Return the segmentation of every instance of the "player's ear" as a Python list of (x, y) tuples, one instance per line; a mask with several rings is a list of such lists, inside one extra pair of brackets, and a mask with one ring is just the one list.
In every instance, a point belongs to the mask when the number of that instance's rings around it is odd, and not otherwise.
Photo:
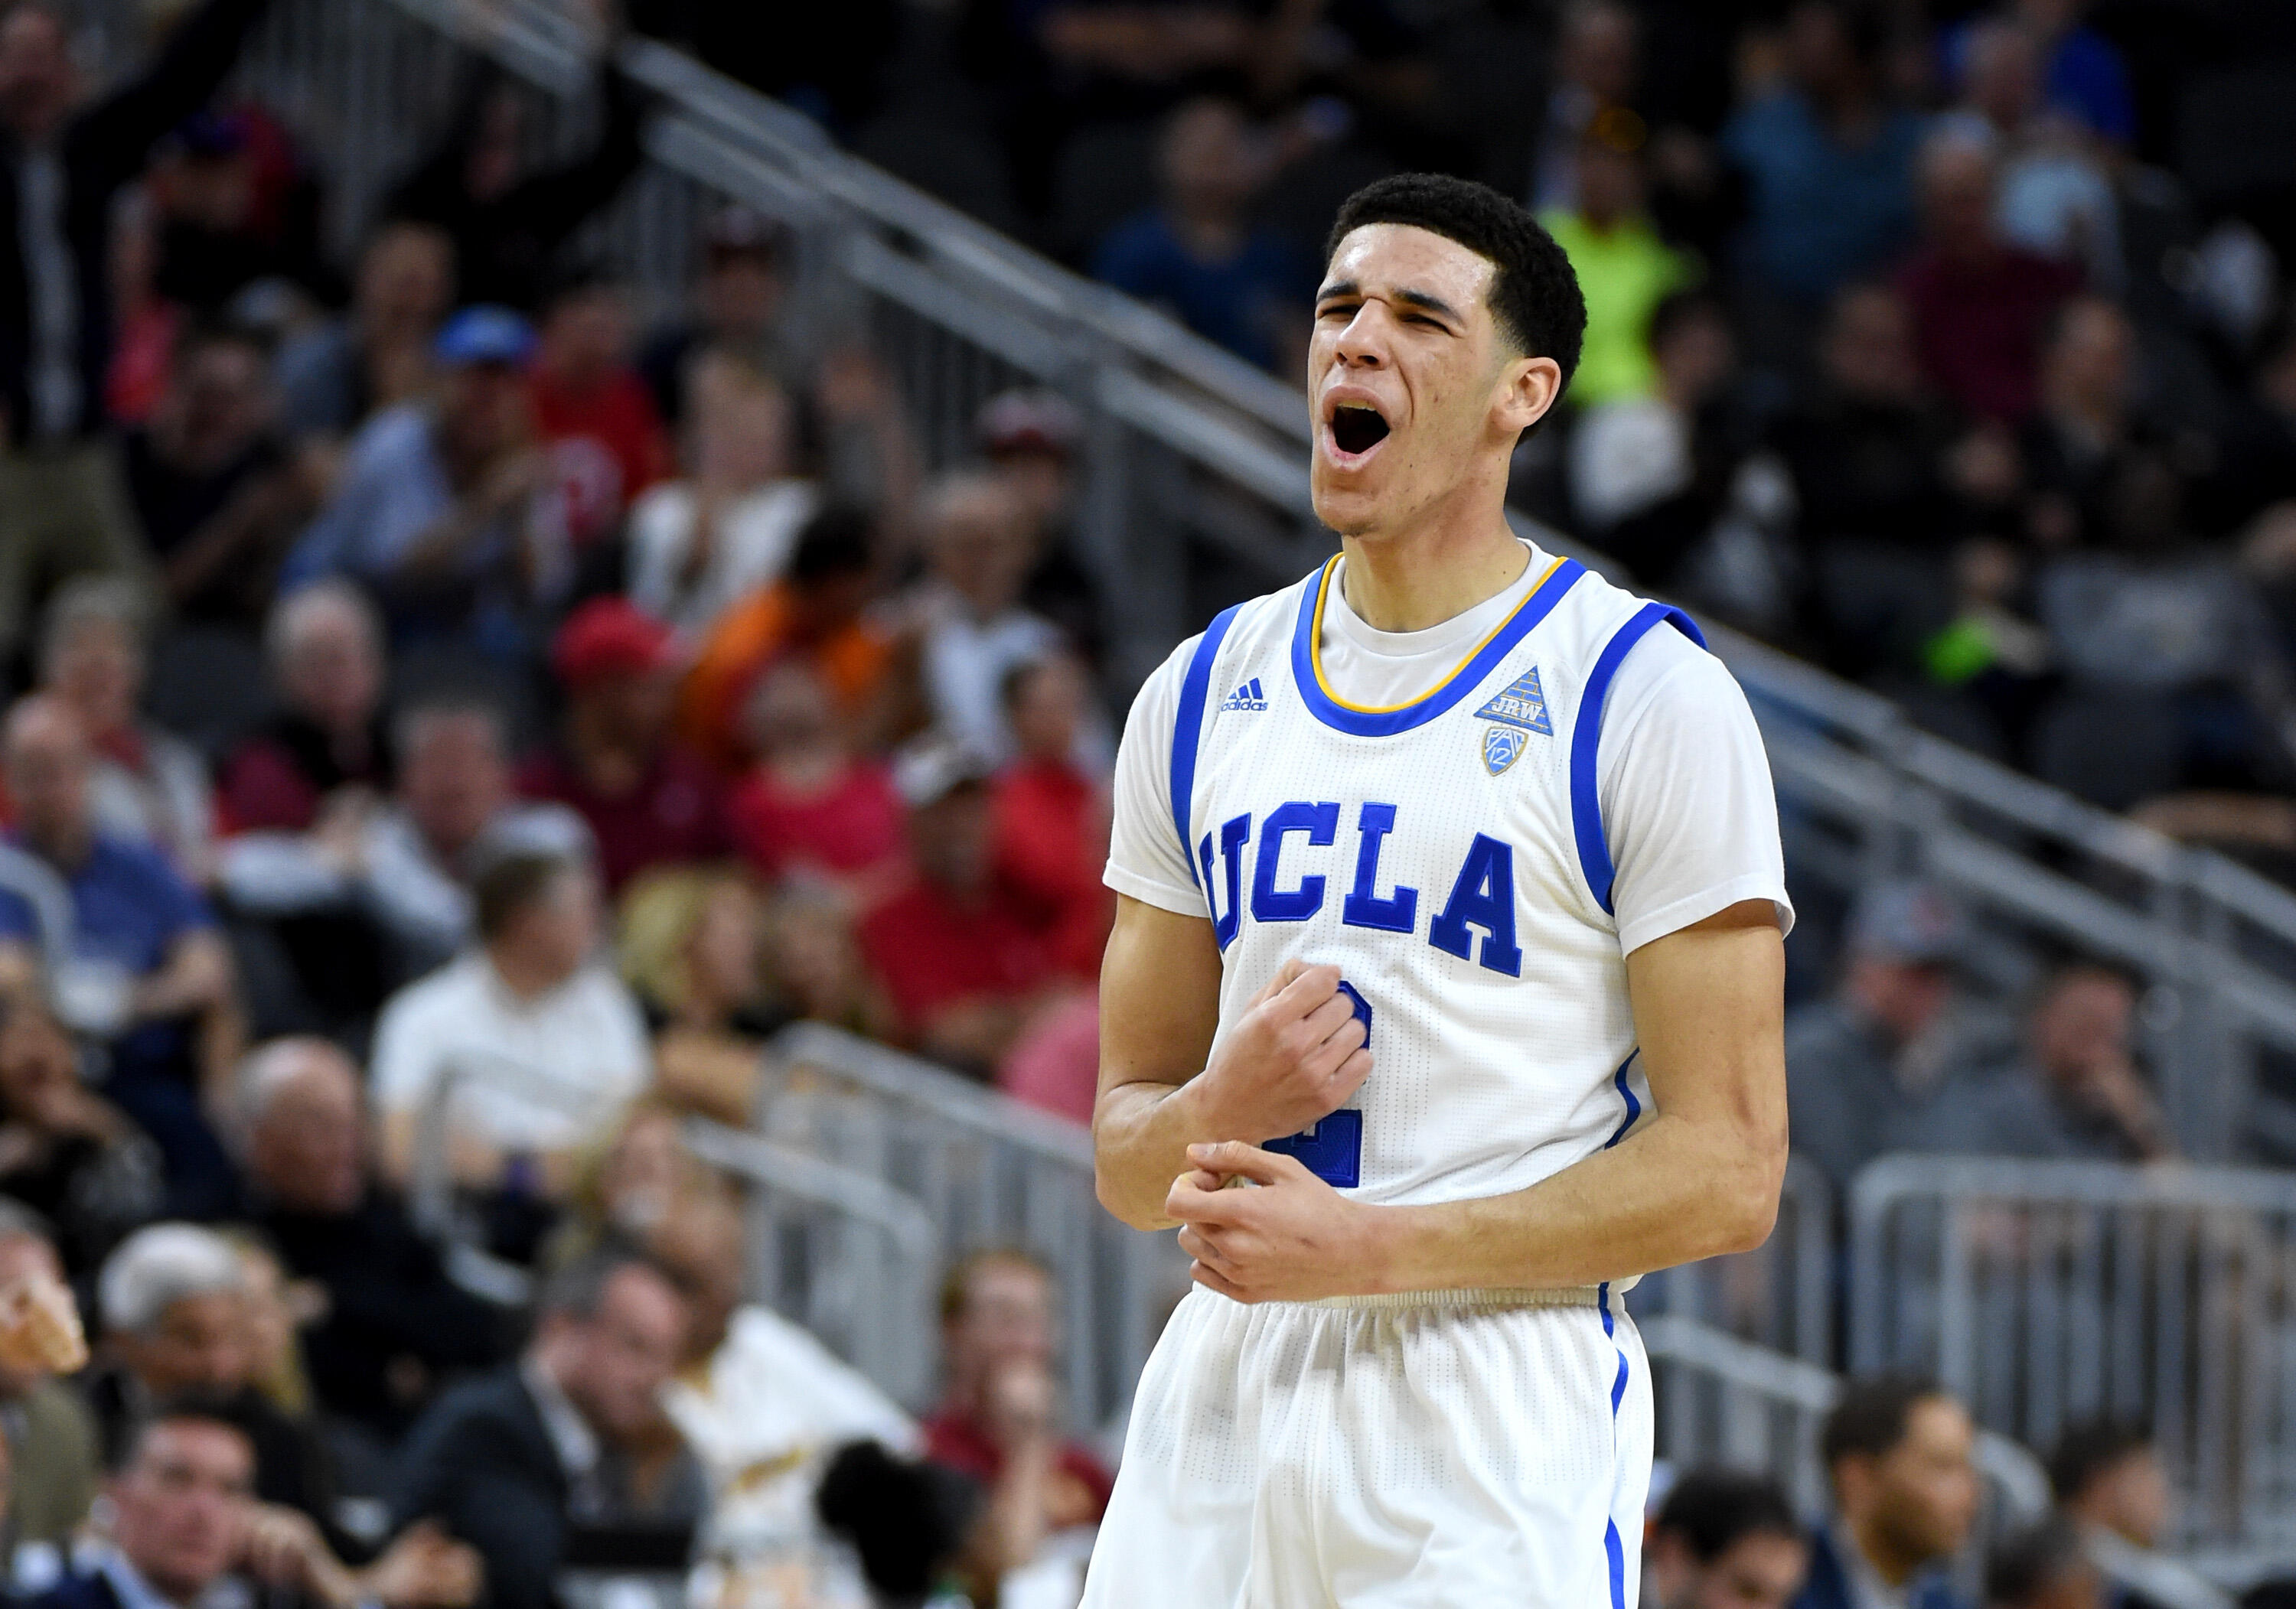
[(1563, 383), (1559, 364), (1550, 356), (1525, 356), (1511, 359), (1501, 372), (1495, 403), (1494, 427), (1511, 440), (1544, 417), (1558, 400)]

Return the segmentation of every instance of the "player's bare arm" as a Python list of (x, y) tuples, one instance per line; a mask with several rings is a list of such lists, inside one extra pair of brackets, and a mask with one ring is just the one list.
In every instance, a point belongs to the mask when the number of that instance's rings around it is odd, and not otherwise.
[[(1774, 1222), (1788, 1148), (1783, 1042), (1783, 943), (1768, 901), (1747, 902), (1638, 949), (1626, 959), (1629, 997), (1655, 1111), (1621, 1142), (1518, 1193), (1435, 1205), (1375, 1206), (1345, 1197), (1292, 1158), (1231, 1141), (1193, 1151), (1193, 1167), (1172, 1183), (1163, 1211), (1185, 1224), (1179, 1236), (1199, 1282), (1240, 1301), (1297, 1300), (1431, 1288), (1551, 1288), (1591, 1285), (1760, 1245)], [(1239, 1177), (1262, 1188), (1225, 1188)]]
[(1102, 1056), (1094, 1123), (1098, 1196), (1109, 1211), (1136, 1229), (1169, 1228), (1177, 1221), (1164, 1209), (1173, 1178), (1190, 1166), (1189, 1146), (1222, 1139), (1273, 1138), (1308, 1126), (1346, 1102), (1372, 1070), (1362, 1026), (1339, 987), (1339, 969), (1290, 962), (1263, 987), (1233, 1032), (1214, 1050), (1221, 961), (1210, 922), (1119, 896), (1118, 915), (1103, 963), (1101, 1000)]

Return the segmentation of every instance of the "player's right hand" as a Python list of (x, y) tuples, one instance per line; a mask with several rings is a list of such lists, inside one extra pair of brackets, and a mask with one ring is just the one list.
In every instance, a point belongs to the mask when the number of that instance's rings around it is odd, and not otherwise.
[(1220, 1037), (1204, 1074), (1189, 1087), (1201, 1106), (1202, 1131), (1219, 1139), (1258, 1142), (1296, 1133), (1344, 1105), (1373, 1070), (1364, 1027), (1349, 997), (1340, 992), (1341, 970), (1332, 965), (1314, 965), (1290, 960), (1255, 996), (1233, 1030)]

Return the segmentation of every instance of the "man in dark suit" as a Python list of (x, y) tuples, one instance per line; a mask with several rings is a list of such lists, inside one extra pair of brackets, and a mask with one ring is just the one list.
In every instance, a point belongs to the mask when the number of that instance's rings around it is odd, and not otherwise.
[(521, 1361), (450, 1391), (415, 1425), (404, 1456), (404, 1486), (394, 1509), (399, 1525), (432, 1518), (481, 1554), (491, 1609), (552, 1609), (556, 1579), (588, 1532), (689, 1531), (701, 1514), (704, 1494), (698, 1467), (676, 1441), (660, 1408), (659, 1394), (682, 1357), (688, 1315), (686, 1300), (662, 1270), (636, 1252), (609, 1245), (566, 1270), (545, 1290), (535, 1338)]
[(358, 1582), (330, 1556), (314, 1523), (298, 1513), (262, 1505), (254, 1499), (255, 1449), (226, 1407), (188, 1402), (154, 1412), (128, 1440), (104, 1490), (112, 1507), (110, 1539), (90, 1570), (66, 1576), (23, 1609), (180, 1609), (198, 1604), (224, 1577), (237, 1572), (329, 1609), (348, 1609), (362, 1597)]
[(1972, 1458), (1976, 1431), (1964, 1408), (1932, 1380), (1886, 1375), (1852, 1383), (1825, 1420), (1819, 1444), (1833, 1497), (1834, 1516), (1813, 1533), (1808, 1576), (1793, 1609), (1967, 1609), (1939, 1569), (1966, 1541), (1976, 1516), (1980, 1489)]

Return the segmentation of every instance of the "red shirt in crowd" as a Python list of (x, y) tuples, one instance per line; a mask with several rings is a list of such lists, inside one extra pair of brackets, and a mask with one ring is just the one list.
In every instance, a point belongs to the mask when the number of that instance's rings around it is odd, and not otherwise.
[[(1104, 1513), (1112, 1488), (1112, 1477), (1096, 1456), (1082, 1443), (1071, 1441), (1062, 1442), (1054, 1459), (1054, 1474), (1047, 1497), (1048, 1517), (1053, 1529), (1098, 1523)], [(956, 1469), (988, 1485), (994, 1482), (1002, 1471), (1004, 1452), (979, 1423), (953, 1410), (943, 1409), (922, 1423), (928, 1456), (934, 1461)]]
[(961, 906), (937, 885), (917, 876), (865, 915), (857, 928), (864, 958), (886, 992), (906, 1033), (920, 1035), (940, 1011), (970, 1000), (1024, 997), (1037, 991), (1053, 974), (1048, 954), (1026, 911), (1009, 893), (994, 886), (978, 906)]
[(849, 877), (884, 866), (901, 853), (903, 809), (886, 767), (873, 762), (856, 760), (826, 788), (807, 796), (787, 789), (767, 769), (758, 768), (731, 786), (727, 808), (730, 829), (736, 848), (768, 882), (777, 882), (792, 870), (810, 869)]
[(1033, 760), (1019, 762), (997, 778), (992, 800), (994, 857), (998, 878), (1032, 908), (1056, 968), (1087, 982), (1096, 978), (1113, 916), (1115, 899), (1101, 880), (1109, 840), (1106, 810), (1101, 790), (1083, 772), (1060, 761)]
[(636, 371), (625, 369), (598, 385), (576, 390), (538, 370), (531, 379), (531, 396), (537, 426), (552, 446), (554, 461), (565, 499), (568, 528), (578, 544), (609, 535), (638, 494), (668, 475), (674, 464), (669, 442), (647, 387)]
[(1916, 346), (1924, 373), (1933, 385), (1963, 409), (1980, 417), (2014, 422), (2030, 413), (2037, 401), (2038, 354), (2042, 327), (2056, 306), (2080, 288), (2078, 270), (2028, 251), (2005, 247), (1980, 263), (1930, 252), (1915, 257), (1899, 275), (1898, 288), (1913, 316)]
[(611, 894), (641, 872), (660, 864), (710, 861), (728, 854), (732, 847), (720, 787), (713, 773), (692, 754), (672, 746), (660, 753), (637, 786), (624, 794), (610, 797), (594, 790), (565, 754), (554, 748), (536, 755), (520, 770), (518, 789), (526, 797), (564, 804), (585, 818), (596, 841), (601, 873)]

